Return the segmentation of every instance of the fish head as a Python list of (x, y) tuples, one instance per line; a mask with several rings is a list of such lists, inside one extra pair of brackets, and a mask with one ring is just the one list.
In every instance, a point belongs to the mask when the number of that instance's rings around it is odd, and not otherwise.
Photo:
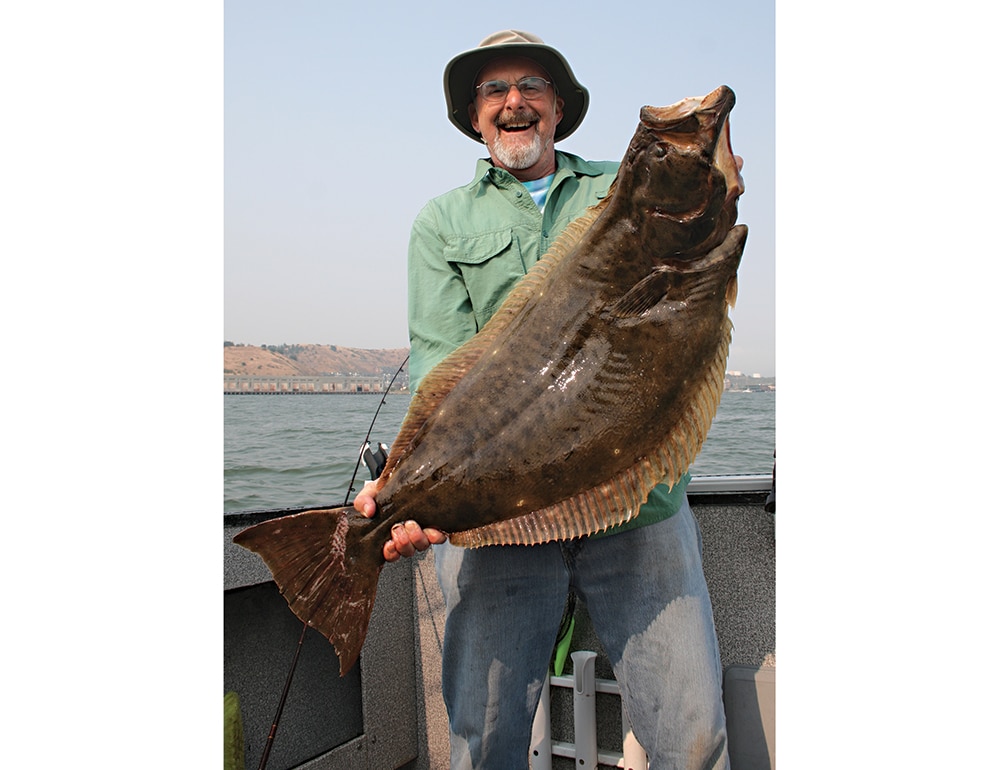
[(628, 200), (633, 209), (630, 218), (643, 240), (659, 259), (682, 260), (702, 254), (720, 244), (737, 219), (737, 198), (743, 191), (743, 182), (729, 139), (729, 115), (735, 103), (735, 94), (728, 86), (722, 86), (704, 97), (690, 97), (665, 107), (643, 107), (640, 112), (640, 123), (630, 144), (616, 182), (620, 200)]

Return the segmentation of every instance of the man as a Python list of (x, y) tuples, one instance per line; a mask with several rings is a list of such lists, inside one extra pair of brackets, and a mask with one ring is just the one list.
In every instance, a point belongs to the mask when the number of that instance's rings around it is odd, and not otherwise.
[[(532, 723), (569, 588), (583, 600), (622, 690), (625, 712), (636, 737), (649, 756), (651, 768), (728, 768), (727, 739), (721, 699), (721, 669), (709, 597), (702, 570), (700, 534), (685, 495), (689, 475), (671, 489), (655, 487), (636, 519), (599, 536), (533, 546), (496, 546), (469, 550), (450, 545), (445, 535), (412, 522), (396, 526), (383, 550), (391, 562), (434, 545), (435, 564), (447, 608), (442, 657), (443, 693), (449, 716), (452, 770), (527, 768)], [(409, 250), (410, 381), (415, 386), (436, 363), (475, 334), (487, 321), (519, 279), (542, 256), (565, 226), (606, 195), (619, 164), (585, 161), (553, 147), (580, 126), (590, 98), (560, 53), (529, 33), (507, 30), (490, 35), (476, 48), (456, 56), (445, 68), (445, 89), (450, 121), (464, 134), (486, 145), (490, 158), (478, 161), (473, 181), (429, 202), (414, 221)], [(366, 486), (353, 505), (367, 516), (377, 515), (371, 486)]]

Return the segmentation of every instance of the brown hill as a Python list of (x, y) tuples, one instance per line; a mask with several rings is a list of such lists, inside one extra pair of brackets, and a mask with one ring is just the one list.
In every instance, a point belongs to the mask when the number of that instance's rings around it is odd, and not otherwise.
[(255, 376), (316, 376), (334, 374), (378, 375), (389, 369), (395, 372), (409, 352), (407, 348), (391, 349), (361, 349), (339, 346), (314, 344), (269, 346), (265, 348), (249, 345), (227, 343), (224, 347), (224, 374), (244, 374)]

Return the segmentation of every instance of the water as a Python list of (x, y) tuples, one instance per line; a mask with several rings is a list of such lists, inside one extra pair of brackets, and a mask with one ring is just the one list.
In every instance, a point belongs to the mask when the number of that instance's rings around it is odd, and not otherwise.
[[(362, 442), (383, 399), (379, 394), (278, 396), (224, 395), (225, 446), (224, 465), (224, 511), (342, 505), (356, 494), (370, 476), (363, 463), (358, 470), (353, 492), (348, 492)], [(708, 438), (691, 471), (693, 475), (772, 473), (775, 421), (775, 394), (725, 392)], [(372, 441), (392, 444), (408, 408), (409, 395), (386, 395), (372, 433)]]
[(771, 474), (774, 463), (775, 439), (775, 414), (776, 394), (764, 392), (724, 392), (719, 408), (704, 446), (691, 469), (693, 475), (755, 474), (760, 473)]

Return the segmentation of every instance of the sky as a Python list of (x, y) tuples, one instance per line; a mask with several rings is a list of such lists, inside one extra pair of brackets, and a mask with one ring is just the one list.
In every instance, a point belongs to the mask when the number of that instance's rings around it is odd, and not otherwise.
[(729, 84), (738, 97), (731, 119), (733, 151), (743, 156), (746, 188), (740, 202), (740, 219), (751, 231), (741, 265), (729, 369), (771, 376), (775, 374), (775, 19), (773, 3), (765, 0), (683, 3), (667, 10), (660, 2), (629, 3), (589, 2), (537, 4), (500, 13), (495, 4), (472, 5), (440, 0), (402, 5), (387, 14), (383, 4), (233, 0), (225, 4), (225, 302), (225, 340), (248, 344), (316, 343), (368, 348), (407, 347), (406, 252), (411, 222), (428, 199), (468, 182), (484, 147), (459, 133), (447, 120), (441, 75), (449, 58), (478, 44), (488, 33), (507, 28), (530, 30), (563, 53), (592, 97), (583, 126), (556, 147), (589, 159), (621, 159), (635, 129), (642, 105), (663, 106)]

